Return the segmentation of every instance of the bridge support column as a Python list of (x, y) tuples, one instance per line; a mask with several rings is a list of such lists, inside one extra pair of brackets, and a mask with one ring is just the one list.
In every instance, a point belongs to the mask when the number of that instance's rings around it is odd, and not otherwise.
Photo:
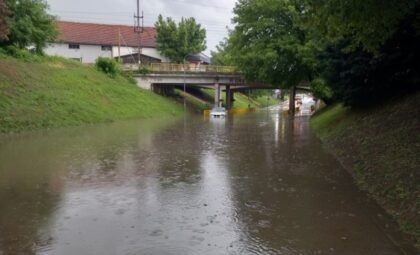
[(214, 105), (215, 107), (219, 107), (221, 102), (220, 98), (221, 94), (220, 85), (217, 83), (215, 83), (215, 100)]
[(230, 86), (226, 86), (226, 107), (227, 109), (231, 109), (233, 106), (234, 97), (234, 93), (230, 88)]

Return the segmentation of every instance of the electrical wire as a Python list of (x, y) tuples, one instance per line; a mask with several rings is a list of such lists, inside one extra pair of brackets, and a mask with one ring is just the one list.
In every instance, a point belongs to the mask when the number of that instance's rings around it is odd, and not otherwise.
[[(59, 16), (65, 16), (67, 17), (77, 15), (77, 17), (81, 17), (80, 14), (84, 18), (85, 15), (89, 15), (89, 18), (96, 19), (105, 19), (109, 20), (109, 17), (127, 17), (127, 19), (118, 19), (114, 18), (111, 20), (122, 21), (127, 21), (128, 17), (131, 17), (129, 12), (128, 14), (128, 12), (124, 14), (117, 14), (117, 12), (95, 12), (73, 11), (66, 11), (54, 10), (50, 10), (51, 14), (56, 14)], [(214, 20), (210, 20), (202, 19), (198, 17), (199, 18), (194, 18), (199, 22), (208, 25), (213, 26), (226, 27), (224, 22), (215, 22)], [(154, 15), (152, 14), (144, 14), (145, 18), (145, 20), (155, 22), (157, 17), (159, 14)], [(185, 16), (169, 16), (172, 18), (176, 21), (180, 21)]]

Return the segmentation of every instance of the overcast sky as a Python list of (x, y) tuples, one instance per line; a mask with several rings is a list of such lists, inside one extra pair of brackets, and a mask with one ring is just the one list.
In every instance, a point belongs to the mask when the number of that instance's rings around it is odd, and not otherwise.
[[(227, 35), (227, 31), (226, 26), (231, 27), (232, 10), (235, 4), (236, 0), (140, 0), (141, 10), (144, 10), (145, 26), (153, 26), (156, 21), (159, 14), (161, 14), (165, 17), (169, 16), (179, 21), (182, 17), (193, 17), (207, 29), (207, 49), (205, 53), (209, 54), (210, 50), (214, 50), (216, 45)], [(50, 13), (59, 17), (60, 20), (115, 24), (134, 25), (133, 15), (136, 10), (136, 0), (47, 0), (50, 6)]]

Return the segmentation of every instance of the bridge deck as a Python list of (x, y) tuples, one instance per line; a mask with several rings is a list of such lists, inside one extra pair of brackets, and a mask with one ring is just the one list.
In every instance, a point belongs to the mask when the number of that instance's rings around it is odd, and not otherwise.
[(124, 69), (130, 70), (134, 71), (143, 69), (149, 72), (154, 73), (161, 73), (182, 74), (186, 73), (191, 74), (218, 74), (227, 75), (225, 74), (234, 75), (240, 75), (240, 72), (236, 70), (236, 68), (232, 66), (207, 65), (193, 64), (184, 64), (162, 63), (153, 63), (149, 65), (128, 65), (124, 66)]
[[(271, 84), (260, 82), (250, 82), (245, 80), (242, 73), (238, 71), (235, 67), (229, 66), (206, 65), (194, 64), (153, 63), (148, 65), (126, 65), (125, 70), (137, 71), (134, 75), (139, 85), (144, 88), (150, 88), (154, 85), (169, 85), (169, 86), (185, 84), (189, 86), (210, 86), (214, 88), (215, 84), (222, 86), (228, 86), (234, 90), (239, 90), (248, 88), (257, 89), (272, 89), (276, 87)], [(296, 89), (303, 90), (310, 90), (309, 85), (303, 82)], [(144, 68), (144, 72), (141, 72), (142, 68)]]

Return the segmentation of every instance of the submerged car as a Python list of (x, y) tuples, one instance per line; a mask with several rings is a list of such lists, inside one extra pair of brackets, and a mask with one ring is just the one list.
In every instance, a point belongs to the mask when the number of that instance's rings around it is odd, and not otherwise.
[(225, 117), (227, 114), (227, 112), (225, 108), (223, 107), (216, 107), (211, 110), (210, 115), (212, 117)]

